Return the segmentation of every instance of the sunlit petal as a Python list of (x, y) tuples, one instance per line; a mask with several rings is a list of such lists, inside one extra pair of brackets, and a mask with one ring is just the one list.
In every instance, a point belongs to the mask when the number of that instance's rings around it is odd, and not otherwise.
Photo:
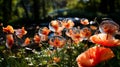
[(79, 55), (76, 60), (78, 64), (79, 67), (93, 67), (99, 63), (103, 61), (105, 61), (110, 59), (114, 57), (114, 54), (110, 48), (101, 47), (95, 46), (93, 47), (92, 47), (87, 50)]
[(103, 33), (99, 34), (97, 34), (90, 37), (90, 40), (94, 43), (99, 44), (105, 46), (111, 47), (116, 46), (120, 46), (119, 42), (120, 44), (120, 40), (118, 39), (116, 39), (111, 35)]
[(3, 32), (10, 33), (14, 33), (14, 30), (12, 26), (10, 25), (6, 26), (8, 27), (3, 27)]

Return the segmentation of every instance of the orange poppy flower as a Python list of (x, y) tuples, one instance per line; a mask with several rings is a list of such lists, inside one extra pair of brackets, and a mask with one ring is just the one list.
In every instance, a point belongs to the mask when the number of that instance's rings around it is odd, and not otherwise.
[(66, 34), (68, 36), (70, 36), (75, 43), (78, 43), (84, 39), (82, 38), (80, 33), (80, 29), (75, 27), (76, 28), (69, 29), (68, 33), (67, 31)]
[(114, 57), (114, 55), (113, 51), (109, 48), (101, 47), (95, 46), (91, 48), (90, 48), (84, 52), (79, 55), (76, 60), (78, 65), (78, 67), (93, 67), (99, 63), (103, 61), (109, 60), (110, 59)]
[(73, 27), (74, 26), (74, 22), (71, 20), (67, 20), (69, 21), (64, 21), (62, 22), (63, 26), (66, 26), (64, 27), (68, 29)]
[(56, 21), (51, 21), (51, 26), (55, 29), (53, 30), (57, 31), (59, 27), (59, 25), (58, 21), (54, 20)]
[(60, 62), (60, 57), (55, 57), (54, 56), (53, 61), (57, 63)]
[(95, 30), (97, 30), (97, 27), (92, 25), (91, 24), (90, 29)]
[(88, 25), (89, 23), (88, 19), (83, 18), (83, 19), (80, 20), (80, 23), (83, 25)]
[(11, 49), (14, 43), (14, 39), (12, 34), (7, 34), (6, 37), (6, 44), (7, 48)]
[(53, 20), (55, 21), (51, 21), (49, 25), (49, 29), (54, 32), (61, 32), (64, 28), (62, 25), (61, 21)]
[(74, 32), (73, 33), (74, 28), (71, 28), (66, 31), (66, 35), (70, 37), (72, 36)]
[(90, 37), (90, 40), (94, 43), (99, 44), (105, 46), (111, 47), (116, 46), (120, 46), (120, 40), (119, 39), (115, 39), (112, 35), (103, 33), (99, 34), (97, 34)]
[(50, 31), (47, 27), (42, 27), (44, 28), (40, 28), (39, 33), (39, 35), (47, 35), (51, 32)]
[(40, 37), (40, 36), (36, 34), (33, 39), (34, 39), (35, 43), (40, 43), (41, 38)]
[(65, 39), (61, 36), (55, 36), (51, 38), (50, 37), (49, 44), (55, 47), (62, 48), (65, 44)]
[(72, 38), (73, 41), (77, 44), (82, 41), (83, 41), (83, 39), (80, 34), (81, 33), (74, 33), (71, 38)]
[(44, 35), (42, 35), (41, 37), (40, 35), (41, 41), (47, 41), (48, 40), (48, 36)]
[(22, 46), (26, 46), (30, 44), (30, 38), (27, 37), (24, 42)]
[(3, 23), (0, 23), (0, 26), (3, 26)]
[(15, 30), (15, 34), (16, 34), (18, 38), (22, 38), (23, 36), (27, 34), (27, 32), (24, 28), (23, 26), (22, 29), (19, 29)]
[(80, 31), (81, 37), (86, 38), (90, 37), (92, 33), (90, 29), (87, 27), (86, 27), (81, 30)]
[(61, 36), (62, 34), (62, 32), (54, 32), (54, 36)]
[(10, 33), (14, 33), (14, 30), (12, 26), (10, 25), (8, 25), (8, 26), (4, 28), (3, 26), (3, 32)]
[(106, 20), (102, 22), (99, 27), (100, 31), (101, 32), (102, 32), (113, 35), (114, 34), (118, 32), (119, 30), (119, 25), (113, 21), (107, 20)]

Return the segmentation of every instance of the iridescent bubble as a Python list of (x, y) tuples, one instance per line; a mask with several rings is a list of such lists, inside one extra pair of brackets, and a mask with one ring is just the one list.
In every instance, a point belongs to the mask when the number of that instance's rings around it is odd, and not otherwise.
[(49, 29), (54, 32), (61, 32), (64, 28), (62, 25), (61, 21), (57, 20), (54, 20), (50, 22), (49, 25)]
[(113, 35), (117, 33), (119, 30), (119, 25), (113, 21), (111, 20), (104, 20), (106, 21), (102, 21), (102, 22), (99, 26), (99, 28), (100, 32), (109, 34)]
[(65, 40), (66, 42), (65, 38), (64, 38), (61, 36), (54, 36), (49, 39), (49, 44), (54, 47), (62, 48), (65, 44)]
[(66, 31), (66, 35), (70, 37), (71, 37), (72, 40), (76, 43), (78, 43), (84, 39), (82, 38), (80, 32), (80, 28), (74, 27), (75, 28), (71, 28)]
[(69, 38), (70, 37), (74, 34), (78, 32), (80, 32), (80, 28), (73, 27), (73, 28), (68, 29), (66, 30), (66, 34)]
[(88, 27), (84, 27), (84, 28), (80, 30), (80, 33), (81, 37), (85, 39), (85, 40), (89, 38), (90, 37), (92, 33), (90, 29)]
[(85, 18), (82, 18), (80, 21), (81, 24), (84, 25), (88, 25), (89, 24), (89, 20)]
[(50, 32), (50, 30), (46, 27), (42, 27), (44, 28), (40, 28), (38, 32), (38, 33), (40, 36), (45, 35), (47, 36)]

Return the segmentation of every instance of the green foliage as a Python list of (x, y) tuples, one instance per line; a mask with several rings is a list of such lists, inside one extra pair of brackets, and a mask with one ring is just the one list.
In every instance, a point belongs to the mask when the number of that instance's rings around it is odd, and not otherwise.
[[(60, 48), (52, 50), (51, 50), (47, 48), (51, 48), (51, 46), (43, 46), (38, 48), (41, 49), (41, 48), (43, 49), (39, 51), (35, 49), (31, 51), (30, 52), (30, 53), (28, 52), (29, 50), (25, 50), (25, 48), (21, 48), (16, 50), (19, 52), (12, 51), (5, 48), (3, 49), (1, 49), (0, 64), (0, 66), (9, 67), (69, 67), (74, 66), (72, 67), (77, 67), (76, 57), (81, 53), (88, 49), (90, 47), (95, 46), (92, 44), (90, 45), (89, 43), (89, 46), (86, 46), (85, 43), (78, 43), (80, 44), (75, 45), (77, 44), (66, 44), (63, 48), (59, 49)], [(120, 47), (115, 47), (117, 48), (112, 48), (112, 49), (114, 52), (116, 56), (117, 57), (115, 57), (112, 59), (111, 60), (102, 62), (95, 67), (104, 67), (108, 66), (109, 67), (113, 67), (120, 66)], [(54, 62), (53, 58), (55, 57), (59, 57), (60, 59), (60, 61), (58, 62)], [(45, 43), (41, 45), (46, 45), (46, 43)]]
[[(0, 50), (1, 51), (0, 62), (0, 66), (3, 65), (1, 66), (8, 67), (42, 67), (46, 66), (51, 67), (66, 67), (66, 66), (70, 67), (72, 66), (77, 67), (76, 61), (76, 57), (82, 52), (87, 49), (84, 49), (84, 43), (79, 43), (78, 45), (74, 44), (67, 44), (62, 48), (59, 49), (59, 48), (51, 50), (48, 48), (53, 48), (50, 46), (45, 46), (39, 47), (39, 49), (43, 49), (39, 51), (35, 49), (29, 52), (29, 50), (25, 50), (25, 48), (16, 49), (16, 51), (13, 51), (13, 49), (11, 50), (5, 48)], [(53, 58), (55, 57), (59, 57), (60, 59), (60, 61), (58, 62), (54, 62)], [(46, 45), (48, 43), (42, 43), (42, 45)]]
[(70, 8), (76, 8), (74, 7), (78, 4), (78, 0), (67, 0), (67, 7)]

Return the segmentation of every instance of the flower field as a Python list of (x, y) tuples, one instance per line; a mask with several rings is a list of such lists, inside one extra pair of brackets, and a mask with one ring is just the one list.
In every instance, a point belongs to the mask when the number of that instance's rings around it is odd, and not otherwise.
[(2, 66), (5, 67), (119, 67), (120, 65), (120, 32), (119, 28), (120, 29), (118, 24), (112, 20), (103, 20), (102, 22), (98, 22), (94, 20), (93, 21), (89, 21), (89, 20), (85, 18), (81, 18), (79, 23), (82, 25), (79, 25), (75, 26), (75, 24), (71, 19), (55, 20), (51, 20), (51, 21), (47, 27), (36, 27), (33, 37), (29, 37), (25, 36), (28, 35), (28, 30), (27, 32), (26, 27), (23, 27), (15, 29), (13, 26), (9, 25), (8, 24), (5, 28), (2, 23), (0, 26), (1, 28), (1, 34), (5, 34), (1, 36), (0, 37), (0, 67)]

